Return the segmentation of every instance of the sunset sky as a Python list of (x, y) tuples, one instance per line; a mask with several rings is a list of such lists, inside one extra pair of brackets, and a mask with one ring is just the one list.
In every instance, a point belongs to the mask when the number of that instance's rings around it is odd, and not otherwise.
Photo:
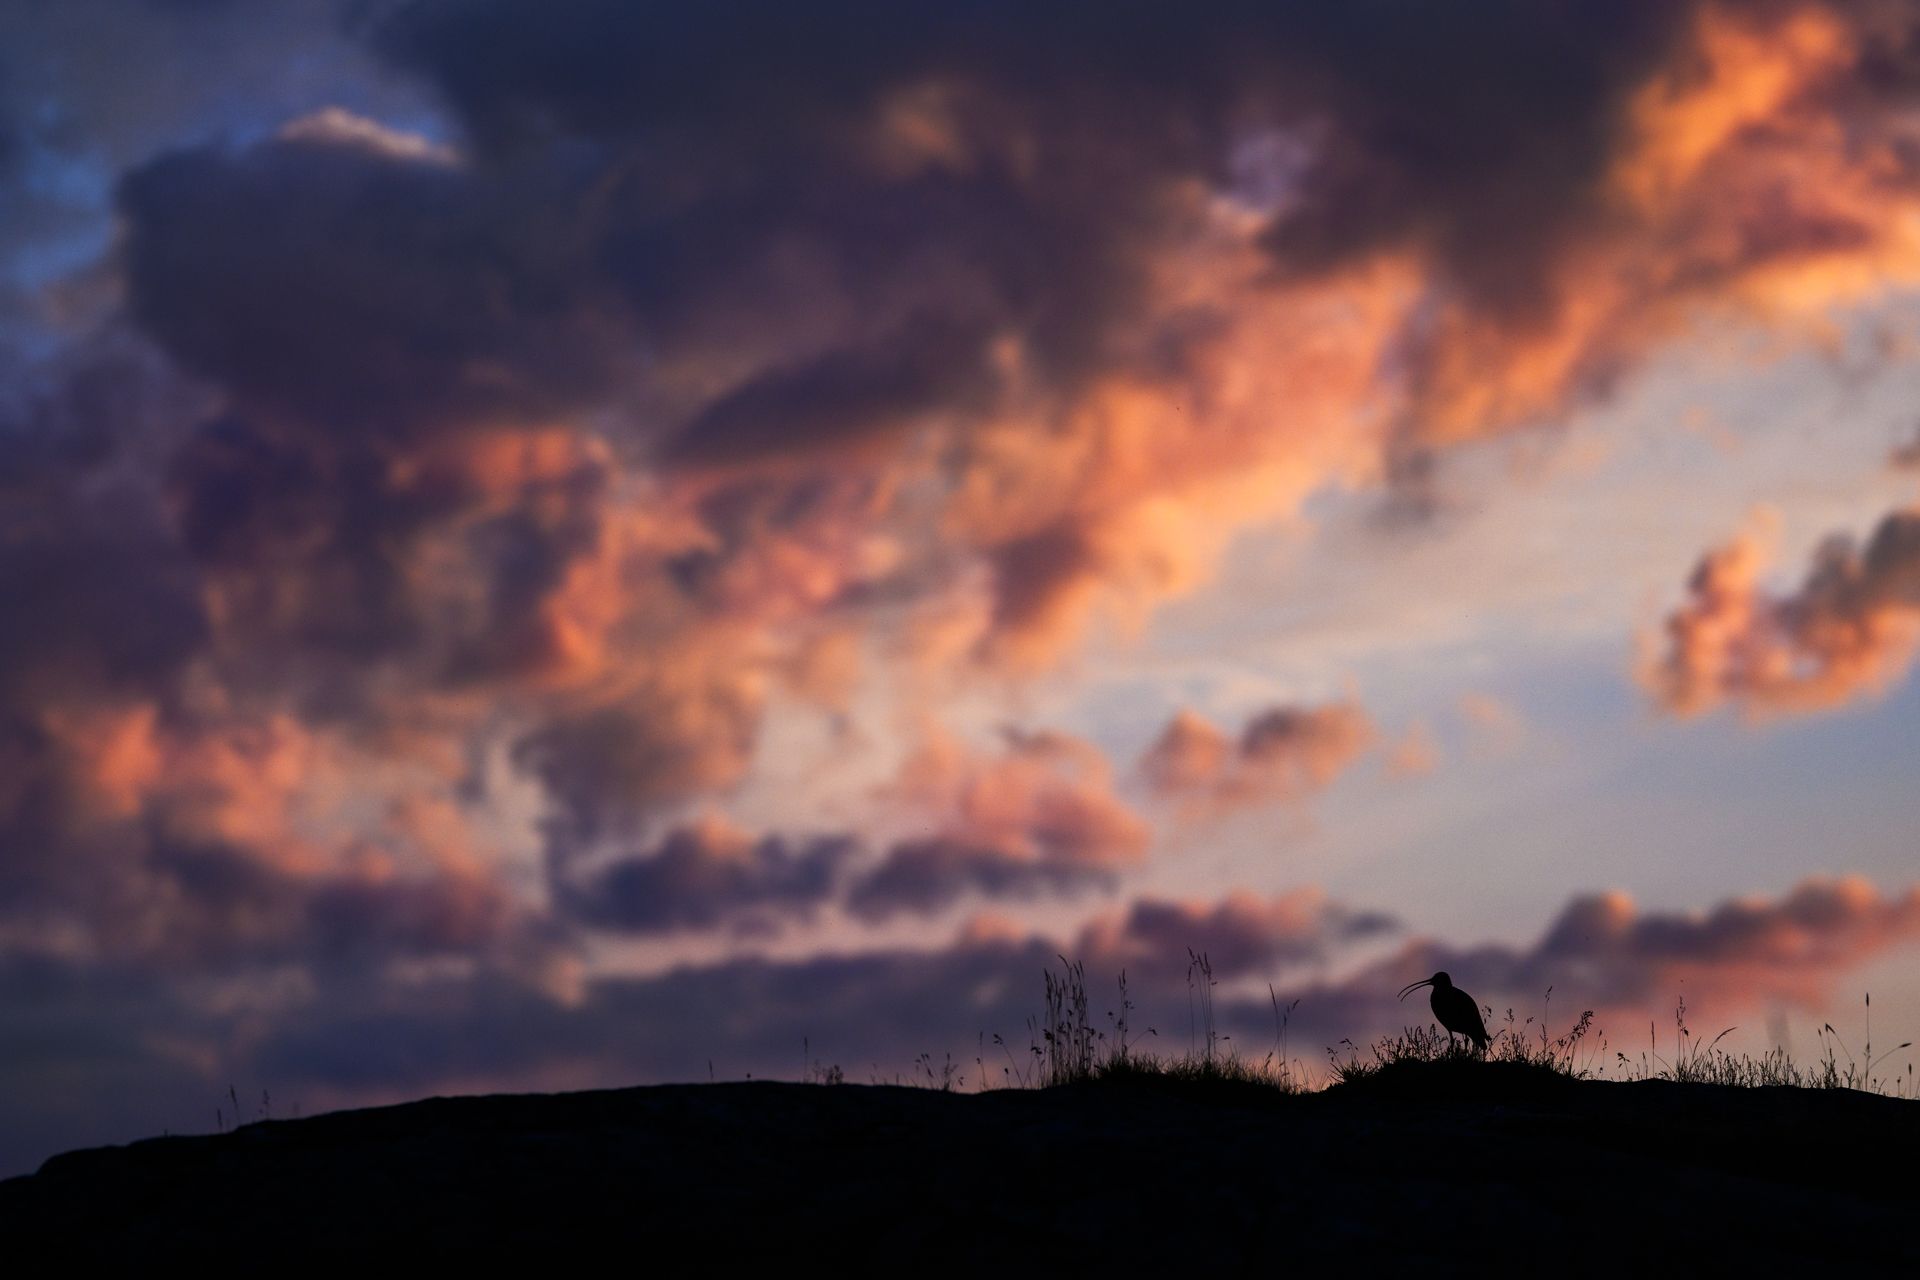
[(1920, 8), (1908, 0), (1129, 3), (628, 3), (623, 0), (10, 0), (0, 30), (0, 1176), (73, 1146), (214, 1127), (216, 1108), (308, 1112), (443, 1093), (800, 1075), (805, 1051), (858, 1081), (914, 1074), (916, 1058), (1023, 1052), (1046, 965), (1083, 959), (1102, 1015), (1124, 967), (1149, 1048), (1188, 1048), (1188, 948), (1211, 955), (1221, 1027), (1253, 1058), (1274, 1047), (1269, 985), (1294, 1008), (1287, 1051), (1305, 1062), (1428, 1015), (1394, 992), (1441, 967), (1486, 1004), (1567, 1024), (1583, 1008), (1633, 1057), (1684, 997), (1693, 1030), (1811, 1058), (1826, 1021), (1858, 1052), (1870, 990), (1876, 1053), (1920, 1031)]

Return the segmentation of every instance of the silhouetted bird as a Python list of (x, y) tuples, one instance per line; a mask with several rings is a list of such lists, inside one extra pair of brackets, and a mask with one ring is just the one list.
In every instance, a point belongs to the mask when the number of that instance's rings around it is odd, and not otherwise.
[(1410, 984), (1399, 993), (1401, 999), (1414, 990), (1424, 986), (1431, 986), (1430, 1006), (1440, 1025), (1448, 1031), (1450, 1048), (1455, 1034), (1466, 1036), (1480, 1052), (1485, 1052), (1490, 1042), (1477, 1002), (1463, 990), (1453, 985), (1448, 974), (1441, 970), (1428, 979)]

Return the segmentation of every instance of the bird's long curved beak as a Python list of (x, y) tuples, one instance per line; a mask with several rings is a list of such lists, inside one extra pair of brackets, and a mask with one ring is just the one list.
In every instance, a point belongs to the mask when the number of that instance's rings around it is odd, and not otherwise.
[(1401, 990), (1398, 997), (1403, 1000), (1405, 996), (1414, 990), (1424, 987), (1432, 985), (1432, 979), (1426, 979), (1414, 983)]

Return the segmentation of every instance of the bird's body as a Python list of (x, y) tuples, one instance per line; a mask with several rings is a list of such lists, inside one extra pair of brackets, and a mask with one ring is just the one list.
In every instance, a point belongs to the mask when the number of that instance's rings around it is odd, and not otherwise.
[(1453, 985), (1448, 974), (1442, 970), (1430, 978), (1410, 985), (1400, 992), (1401, 997), (1422, 986), (1431, 986), (1430, 1005), (1439, 1024), (1448, 1031), (1450, 1044), (1455, 1033), (1467, 1037), (1480, 1052), (1485, 1052), (1491, 1042), (1477, 1002), (1463, 990)]

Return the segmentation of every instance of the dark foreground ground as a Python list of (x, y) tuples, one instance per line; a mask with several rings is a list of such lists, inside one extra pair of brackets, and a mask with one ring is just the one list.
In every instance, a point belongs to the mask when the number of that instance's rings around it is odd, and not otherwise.
[(229, 1135), (167, 1138), (53, 1157), (36, 1175), (0, 1183), (0, 1235), (9, 1257), (141, 1261), (189, 1251), (251, 1266), (440, 1251), (488, 1256), (585, 1254), (676, 1275), (755, 1262), (809, 1274), (818, 1269), (948, 1272), (963, 1265), (1014, 1277), (1037, 1265), (1084, 1271), (1233, 1261), (1558, 1274), (1665, 1274), (1679, 1266), (1711, 1272), (1920, 1262), (1920, 1104), (1853, 1092), (1556, 1081), (1469, 1062), (1453, 1070), (1293, 1097), (1247, 1088), (1182, 1088), (1154, 1081), (964, 1096), (910, 1088), (749, 1083), (454, 1099), (251, 1125)]

